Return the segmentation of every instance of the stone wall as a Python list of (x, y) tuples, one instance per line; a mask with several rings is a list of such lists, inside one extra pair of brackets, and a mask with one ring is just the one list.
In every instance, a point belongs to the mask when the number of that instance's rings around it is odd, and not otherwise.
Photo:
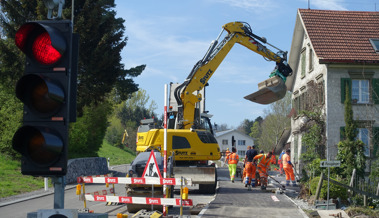
[(68, 160), (68, 167), (66, 177), (66, 183), (68, 184), (77, 182), (77, 177), (82, 176), (103, 175), (108, 173), (109, 172), (106, 158), (100, 157), (94, 157), (90, 158), (82, 158), (72, 159)]

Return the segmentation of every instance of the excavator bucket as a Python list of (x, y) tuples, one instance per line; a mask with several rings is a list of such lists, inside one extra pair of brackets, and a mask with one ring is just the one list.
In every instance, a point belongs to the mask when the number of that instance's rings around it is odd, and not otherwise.
[(272, 103), (281, 99), (286, 95), (287, 89), (287, 88), (284, 81), (279, 77), (278, 76), (274, 76), (258, 84), (258, 91), (244, 97), (245, 99), (261, 104), (268, 104)]

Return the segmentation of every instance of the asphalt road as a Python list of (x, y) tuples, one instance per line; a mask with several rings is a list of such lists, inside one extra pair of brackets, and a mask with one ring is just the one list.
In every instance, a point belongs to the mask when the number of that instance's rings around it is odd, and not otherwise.
[[(278, 189), (279, 185), (271, 182), (266, 191), (262, 191), (258, 188), (254, 188), (252, 191), (248, 191), (238, 178), (235, 183), (231, 183), (228, 175), (228, 171), (226, 167), (217, 169), (218, 177), (218, 187), (216, 195), (206, 194), (200, 194), (196, 187), (189, 187), (189, 199), (193, 199), (194, 208), (184, 208), (183, 215), (190, 217), (304, 217), (300, 210), (285, 194), (275, 193)], [(39, 209), (52, 209), (54, 200), (53, 190), (46, 191), (41, 190), (36, 192), (26, 194), (9, 199), (0, 199), (0, 217), (25, 218), (29, 212), (35, 212)], [(117, 213), (129, 214), (125, 205), (108, 206), (103, 202), (87, 202), (85, 206), (96, 213), (107, 213), (109, 217), (116, 217)], [(70, 209), (84, 209), (84, 202), (79, 200), (76, 194), (75, 184), (71, 184), (66, 186), (64, 207)], [(113, 166), (111, 169), (117, 173), (113, 176), (121, 177), (125, 176), (128, 165)], [(101, 184), (86, 184), (86, 193), (106, 189), (105, 185)], [(124, 185), (115, 185), (116, 195), (121, 196), (126, 196)], [(179, 215), (179, 207), (170, 208), (168, 215)], [(175, 187), (175, 193), (174, 197), (179, 198), (179, 187)], [(287, 188), (286, 192), (291, 193), (296, 195), (296, 188), (291, 190)]]
[[(6, 217), (17, 218), (26, 218), (28, 213), (35, 212), (40, 209), (54, 209), (54, 189), (50, 189), (47, 191), (41, 190), (5, 199), (0, 199), (0, 218)], [(86, 204), (87, 208), (95, 213), (107, 213), (110, 218), (116, 217), (118, 213), (128, 214), (126, 206), (124, 205), (107, 206), (105, 202), (91, 202), (87, 201)], [(79, 198), (76, 194), (76, 184), (71, 184), (66, 186), (64, 206), (65, 209), (84, 209), (84, 202), (79, 200)], [(193, 204), (200, 206), (200, 209), (214, 199), (214, 195), (204, 194), (199, 194), (197, 190), (198, 187), (189, 187), (189, 198), (193, 200)], [(128, 165), (120, 165), (118, 166), (111, 167), (111, 171), (115, 171), (114, 177), (124, 177), (127, 171)], [(98, 191), (106, 189), (105, 184), (86, 184), (85, 189), (86, 193)], [(125, 185), (117, 185), (116, 183), (115, 188), (116, 195), (121, 196), (126, 196)], [(169, 210), (169, 214), (179, 214), (180, 208), (173, 208)], [(175, 187), (174, 197), (179, 198), (179, 194), (180, 186)], [(188, 207), (183, 209), (183, 214), (190, 214), (191, 212)]]

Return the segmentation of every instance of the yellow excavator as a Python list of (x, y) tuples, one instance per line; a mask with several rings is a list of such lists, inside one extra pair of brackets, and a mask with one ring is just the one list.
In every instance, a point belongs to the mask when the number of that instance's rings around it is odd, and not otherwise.
[[(168, 121), (167, 140), (167, 153), (171, 158), (172, 164), (168, 165), (172, 167), (174, 177), (180, 177), (191, 178), (193, 184), (199, 184), (200, 193), (214, 193), (216, 186), (216, 171), (214, 165), (210, 164), (209, 161), (221, 159), (221, 154), (219, 146), (214, 136), (209, 114), (205, 110), (204, 97), (205, 87), (212, 76), (218, 67), (234, 45), (238, 43), (259, 54), (268, 60), (276, 62), (275, 68), (269, 76), (269, 78), (258, 85), (259, 91), (245, 97), (247, 99), (260, 104), (268, 104), (276, 101), (284, 97), (287, 91), (285, 84), (286, 78), (291, 75), (292, 71), (287, 62), (287, 53), (267, 43), (266, 39), (253, 34), (251, 28), (247, 23), (241, 22), (232, 22), (224, 25), (222, 31), (216, 39), (211, 44), (204, 57), (198, 61), (188, 76), (182, 84), (170, 84), (169, 98), (169, 102), (167, 114)], [(137, 152), (146, 152), (152, 150), (160, 151), (163, 157), (163, 151), (164, 131), (161, 127), (157, 127), (153, 119), (142, 120), (137, 133)], [(274, 53), (262, 44), (267, 44), (279, 51)], [(227, 32), (226, 36), (219, 42), (220, 38), (225, 30)]]

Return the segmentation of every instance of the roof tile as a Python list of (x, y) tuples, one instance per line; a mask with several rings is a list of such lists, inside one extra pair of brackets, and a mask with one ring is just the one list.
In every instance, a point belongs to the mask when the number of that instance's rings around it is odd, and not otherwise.
[(321, 62), (356, 62), (379, 63), (379, 54), (375, 52), (369, 40), (371, 38), (379, 39), (379, 12), (344, 11), (321, 10), (299, 9), (299, 12), (303, 21), (305, 28), (313, 46), (314, 50)]

